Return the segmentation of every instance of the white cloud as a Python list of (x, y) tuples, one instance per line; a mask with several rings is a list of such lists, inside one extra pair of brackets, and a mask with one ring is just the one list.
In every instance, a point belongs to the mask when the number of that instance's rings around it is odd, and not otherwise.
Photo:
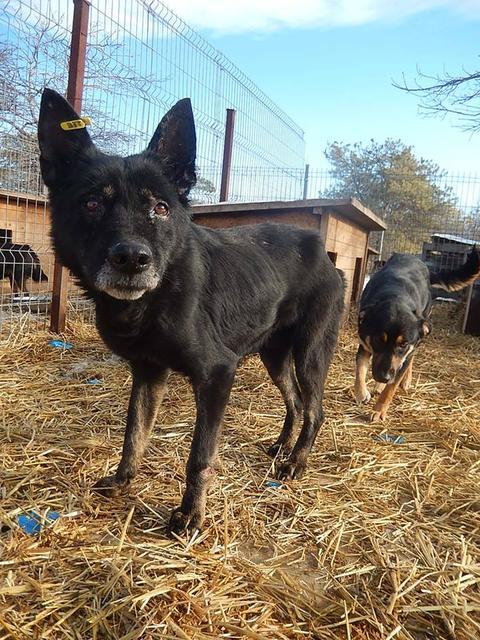
[(469, 16), (480, 17), (480, 0), (235, 0), (163, 0), (170, 8), (189, 24), (195, 27), (222, 34), (247, 32), (266, 33), (285, 28), (300, 28), (346, 26), (352, 26), (381, 21), (396, 21), (411, 15), (434, 8), (446, 8)]

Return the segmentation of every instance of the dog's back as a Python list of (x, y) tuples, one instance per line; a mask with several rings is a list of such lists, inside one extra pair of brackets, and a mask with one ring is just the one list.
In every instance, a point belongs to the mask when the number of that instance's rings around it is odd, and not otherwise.
[(386, 263), (384, 267), (372, 275), (362, 294), (360, 305), (360, 309), (388, 299), (408, 298), (415, 304), (415, 308), (424, 311), (429, 305), (431, 300), (430, 291), (430, 275), (427, 266), (417, 257), (407, 254), (394, 254)]
[[(200, 308), (203, 326), (213, 322), (227, 346), (240, 356), (257, 351), (268, 339), (269, 335), (283, 327), (291, 327), (300, 322), (308, 309), (313, 310), (317, 307), (316, 299), (321, 298), (327, 307), (338, 305), (342, 299), (342, 280), (326, 253), (321, 238), (316, 231), (267, 222), (262, 224), (214, 230), (196, 226), (190, 228), (193, 235), (189, 250), (201, 248), (201, 258), (196, 263), (195, 270), (196, 278), (192, 285), (196, 290), (195, 299)], [(257, 330), (252, 331), (253, 324)]]

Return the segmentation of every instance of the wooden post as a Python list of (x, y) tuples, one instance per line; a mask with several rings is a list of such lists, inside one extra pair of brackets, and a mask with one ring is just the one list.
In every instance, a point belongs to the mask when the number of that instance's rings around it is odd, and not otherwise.
[(221, 181), (220, 194), (220, 202), (224, 202), (228, 200), (230, 180), (231, 165), (233, 146), (233, 140), (235, 121), (235, 109), (227, 109), (223, 157)]
[[(74, 8), (70, 53), (67, 95), (67, 99), (79, 115), (81, 115), (81, 109), (86, 53), (90, 4), (89, 0), (73, 0)], [(56, 259), (54, 267), (53, 286), (51, 310), (50, 329), (58, 334), (65, 330), (68, 287), (68, 272)]]

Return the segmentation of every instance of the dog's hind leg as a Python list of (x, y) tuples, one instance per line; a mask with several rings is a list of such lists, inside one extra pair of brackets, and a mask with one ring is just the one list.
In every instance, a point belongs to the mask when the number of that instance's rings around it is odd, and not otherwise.
[(19, 289), (18, 285), (13, 273), (11, 274), (9, 274), (8, 277), (12, 291), (13, 294), (19, 293), (20, 290), (21, 292), (21, 289)]
[(295, 369), (302, 396), (304, 412), (303, 426), (291, 454), (286, 462), (279, 467), (277, 475), (280, 479), (292, 479), (302, 477), (307, 465), (307, 459), (324, 419), (323, 404), (324, 387), (327, 373), (334, 351), (341, 311), (337, 313), (333, 312), (326, 326), (320, 324), (316, 331), (311, 327), (305, 327), (303, 336), (294, 349)]
[(112, 497), (117, 495), (128, 486), (137, 472), (143, 457), (166, 387), (168, 375), (168, 370), (155, 368), (148, 365), (135, 363), (131, 365), (132, 371), (132, 390), (129, 404), (126, 429), (121, 460), (115, 474), (101, 479), (94, 486), (94, 490), (108, 497)]
[(192, 379), (195, 396), (197, 411), (196, 421), (191, 448), (186, 470), (186, 487), (180, 507), (172, 512), (169, 527), (170, 531), (179, 534), (188, 529), (193, 530), (200, 528), (204, 520), (206, 503), (208, 489), (216, 475), (215, 466), (220, 428), (225, 408), (228, 401), (235, 373), (237, 362), (227, 360), (205, 370), (200, 380)]
[(356, 373), (354, 389), (355, 400), (359, 404), (368, 403), (371, 397), (366, 385), (366, 378), (371, 357), (371, 354), (360, 343), (356, 356)]
[(275, 443), (271, 445), (267, 454), (274, 458), (280, 451), (289, 455), (293, 443), (294, 427), (302, 411), (302, 402), (300, 393), (293, 366), (293, 359), (291, 346), (287, 343), (287, 347), (280, 345), (275, 345), (275, 347), (268, 345), (260, 351), (260, 356), (273, 382), (280, 391), (286, 406), (286, 414), (283, 427)]

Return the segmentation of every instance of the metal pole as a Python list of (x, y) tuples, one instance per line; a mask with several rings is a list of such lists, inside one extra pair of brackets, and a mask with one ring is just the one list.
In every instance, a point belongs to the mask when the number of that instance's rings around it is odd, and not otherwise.
[(310, 165), (306, 163), (305, 168), (304, 178), (303, 191), (303, 200), (307, 199), (308, 192), (309, 178), (309, 169)]
[(379, 260), (382, 260), (383, 249), (384, 241), (384, 237), (385, 231), (383, 231), (382, 230), (380, 239), (379, 256)]
[[(81, 114), (81, 108), (85, 65), (88, 29), (90, 2), (86, 0), (73, 0), (74, 8), (70, 53), (67, 98), (70, 103), (77, 113)], [(50, 325), (50, 329), (58, 334), (65, 330), (68, 287), (68, 271), (55, 259)]]
[(219, 202), (225, 202), (228, 198), (230, 181), (231, 165), (233, 146), (233, 140), (235, 121), (235, 115), (236, 113), (234, 109), (227, 109), (224, 145), (220, 194)]
[(472, 283), (468, 288), (464, 316), (462, 323), (462, 333), (465, 334), (470, 314), (470, 308), (472, 300), (473, 294), (473, 289), (474, 285)]

